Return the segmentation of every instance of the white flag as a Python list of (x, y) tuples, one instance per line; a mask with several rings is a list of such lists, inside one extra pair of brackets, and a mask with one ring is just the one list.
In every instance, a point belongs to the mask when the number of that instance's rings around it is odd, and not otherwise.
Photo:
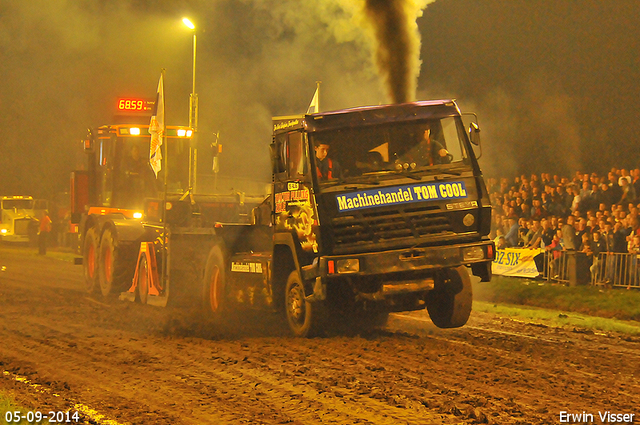
[(307, 114), (311, 114), (319, 112), (319, 84), (314, 95), (307, 111)]
[(149, 130), (151, 136), (149, 160), (156, 177), (161, 169), (161, 159), (162, 161), (161, 147), (163, 143), (164, 133), (164, 101), (163, 78), (163, 74), (161, 74), (158, 86), (156, 99), (154, 107), (154, 111), (150, 121)]

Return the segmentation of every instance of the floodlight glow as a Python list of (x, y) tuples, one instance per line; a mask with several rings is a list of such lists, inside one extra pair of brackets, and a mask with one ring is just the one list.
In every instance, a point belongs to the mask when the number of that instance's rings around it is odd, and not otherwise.
[(130, 134), (133, 135), (140, 135), (140, 128), (135, 127), (131, 127), (133, 128), (130, 128)]
[(187, 18), (186, 17), (182, 20), (185, 25), (192, 30), (196, 29), (195, 28), (195, 25)]

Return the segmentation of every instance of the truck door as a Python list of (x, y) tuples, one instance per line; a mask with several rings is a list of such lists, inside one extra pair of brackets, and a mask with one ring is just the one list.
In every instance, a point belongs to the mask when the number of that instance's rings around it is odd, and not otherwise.
[(317, 211), (313, 196), (308, 144), (306, 136), (302, 131), (292, 131), (276, 136), (276, 149), (278, 154), (277, 167), (274, 180), (274, 196), (276, 232), (288, 232), (292, 234), (299, 254), (306, 254), (311, 258), (318, 252), (317, 225)]

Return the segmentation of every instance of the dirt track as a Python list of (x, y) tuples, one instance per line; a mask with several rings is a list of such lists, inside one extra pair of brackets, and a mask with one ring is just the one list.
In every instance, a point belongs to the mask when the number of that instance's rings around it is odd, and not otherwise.
[(0, 389), (12, 394), (23, 407), (39, 411), (81, 410), (81, 423), (142, 424), (451, 424), (456, 423), (535, 424), (558, 424), (560, 411), (592, 413), (599, 424), (598, 411), (634, 414), (635, 423), (640, 423), (640, 339), (534, 326), (486, 314), (474, 313), (468, 327), (445, 331), (434, 328), (425, 312), (393, 315), (387, 328), (367, 335), (336, 335), (308, 340), (290, 338), (280, 329), (277, 318), (245, 318), (244, 324), (230, 327), (199, 326), (197, 319), (177, 310), (136, 305), (118, 300), (88, 299), (82, 290), (81, 267), (50, 258), (43, 258), (0, 245)]

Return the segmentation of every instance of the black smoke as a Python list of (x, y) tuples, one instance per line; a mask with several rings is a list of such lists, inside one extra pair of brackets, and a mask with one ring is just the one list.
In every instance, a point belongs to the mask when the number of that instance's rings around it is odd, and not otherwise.
[(402, 103), (414, 100), (415, 96), (416, 79), (419, 72), (419, 54), (420, 38), (415, 21), (416, 17), (416, 3), (412, 0), (365, 0), (365, 12), (372, 25), (375, 36), (376, 62), (380, 73), (383, 78), (390, 97), (394, 103)]

